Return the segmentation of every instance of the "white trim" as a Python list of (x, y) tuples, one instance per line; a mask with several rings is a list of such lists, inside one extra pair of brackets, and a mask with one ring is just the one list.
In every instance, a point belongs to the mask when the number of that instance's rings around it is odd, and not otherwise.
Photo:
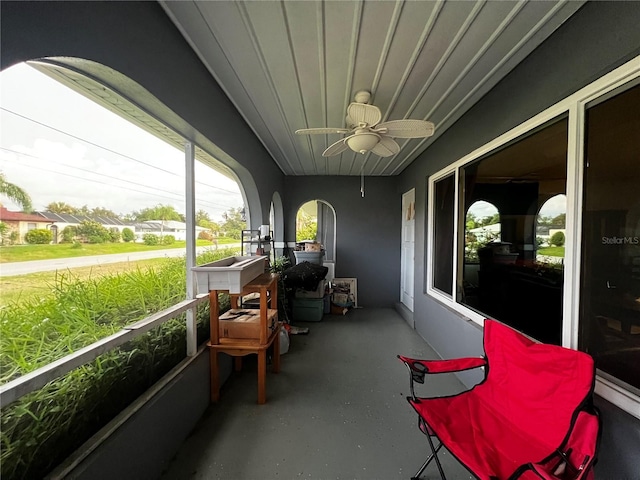
[[(621, 87), (640, 80), (640, 55), (557, 103), (428, 177), (428, 197), (427, 228), (425, 238), (429, 239), (427, 246), (425, 290), (426, 294), (481, 326), (484, 324), (484, 316), (457, 302), (456, 291), (458, 248), (457, 230), (460, 201), (458, 194), (459, 183), (458, 174), (461, 167), (492, 152), (502, 146), (527, 134), (532, 130), (552, 120), (568, 113), (567, 174), (566, 196), (567, 200), (567, 227), (566, 231), (565, 282), (563, 292), (563, 314), (562, 345), (575, 349), (578, 345), (580, 302), (580, 279), (581, 257), (584, 144), (585, 136), (584, 130), (585, 110), (588, 104)], [(434, 184), (452, 173), (456, 178), (456, 195), (454, 237), (454, 282), (453, 299), (433, 287), (434, 229)], [(599, 395), (640, 420), (640, 397), (602, 376), (597, 374), (595, 391)]]
[(604, 398), (636, 418), (640, 419), (640, 397), (599, 375), (596, 375), (595, 393)]

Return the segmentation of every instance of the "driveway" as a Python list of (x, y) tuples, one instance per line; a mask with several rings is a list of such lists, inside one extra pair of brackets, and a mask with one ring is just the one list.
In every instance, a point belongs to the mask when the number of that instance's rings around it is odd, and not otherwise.
[[(112, 263), (134, 261), (166, 257), (177, 257), (185, 255), (185, 250), (180, 248), (135, 252), (118, 254), (98, 255), (55, 259), (6, 263), (0, 264), (0, 277), (5, 277), (21, 275), (45, 271), (64, 270), (71, 268), (90, 266)], [(220, 248), (228, 248), (239, 247), (241, 244), (225, 244)], [(212, 247), (196, 247), (197, 254)]]

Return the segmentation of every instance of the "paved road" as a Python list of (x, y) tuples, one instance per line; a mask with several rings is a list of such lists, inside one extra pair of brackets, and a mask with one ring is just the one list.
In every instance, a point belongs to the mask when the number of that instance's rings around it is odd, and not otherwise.
[[(185, 250), (180, 248), (171, 249), (112, 254), (43, 260), (6, 263), (0, 264), (0, 277), (4, 277), (20, 275), (44, 271), (65, 270), (71, 268), (100, 265), (105, 264), (149, 259), (167, 257), (177, 257), (185, 254)], [(241, 244), (225, 244), (219, 248), (230, 248), (239, 247)], [(213, 247), (197, 247), (198, 253)]]

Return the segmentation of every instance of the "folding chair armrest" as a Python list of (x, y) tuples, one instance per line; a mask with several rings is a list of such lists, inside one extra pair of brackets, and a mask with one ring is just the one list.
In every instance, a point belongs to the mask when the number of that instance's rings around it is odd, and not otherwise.
[(484, 366), (488, 363), (484, 357), (467, 357), (454, 359), (440, 360), (429, 360), (415, 359), (399, 355), (398, 358), (407, 365), (411, 372), (415, 372), (422, 375), (422, 380), (424, 380), (424, 374), (428, 374), (447, 373), (467, 370)]
[(408, 367), (410, 374), (410, 384), (411, 394), (415, 399), (414, 382), (424, 384), (425, 374), (449, 373), (467, 370), (487, 365), (486, 359), (482, 357), (468, 357), (444, 360), (427, 360), (415, 359), (399, 355), (398, 358)]

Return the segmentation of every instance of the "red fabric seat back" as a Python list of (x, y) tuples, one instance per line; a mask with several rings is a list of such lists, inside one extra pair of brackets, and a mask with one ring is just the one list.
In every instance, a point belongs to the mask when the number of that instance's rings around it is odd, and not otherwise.
[(542, 445), (547, 445), (551, 450), (559, 447), (567, 434), (576, 411), (592, 393), (594, 378), (594, 365), (592, 357), (585, 353), (553, 345), (536, 343), (512, 329), (491, 319), (486, 319), (484, 327), (484, 348), (488, 363), (488, 373), (483, 383), (475, 387), (476, 393), (481, 400), (519, 429), (531, 435)]

